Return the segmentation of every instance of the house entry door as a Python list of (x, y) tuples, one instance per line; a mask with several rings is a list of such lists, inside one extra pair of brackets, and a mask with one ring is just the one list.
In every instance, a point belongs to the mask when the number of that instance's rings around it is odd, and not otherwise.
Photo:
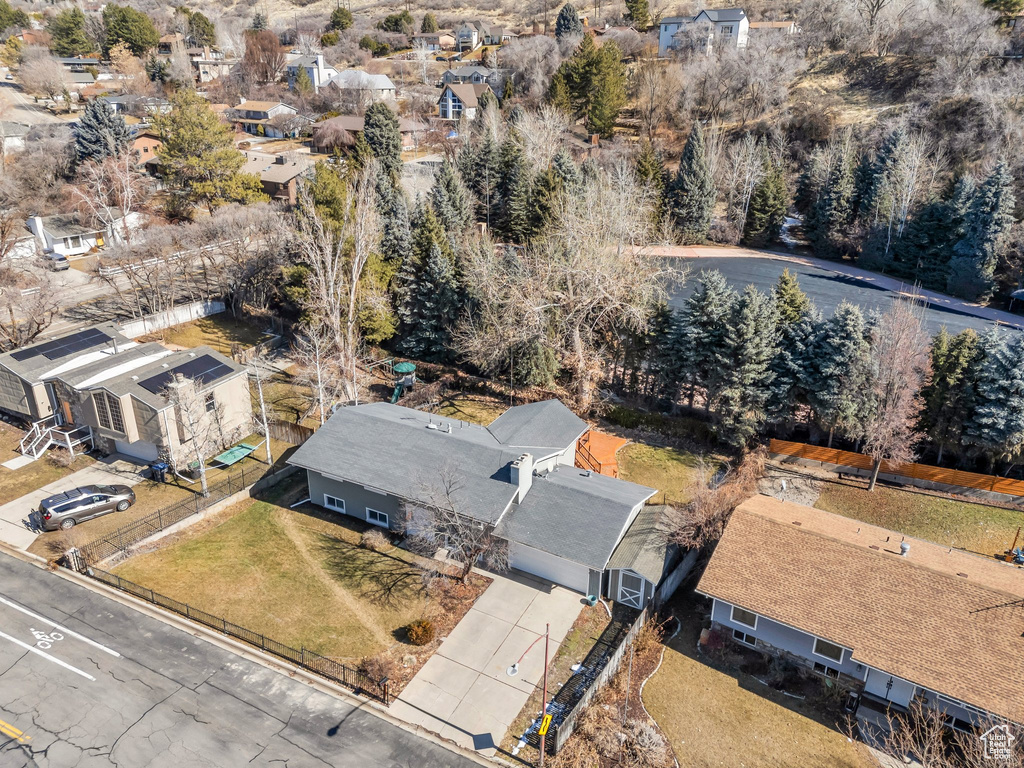
[(625, 604), (639, 609), (642, 608), (644, 585), (643, 579), (629, 572), (623, 571), (620, 574), (619, 601)]

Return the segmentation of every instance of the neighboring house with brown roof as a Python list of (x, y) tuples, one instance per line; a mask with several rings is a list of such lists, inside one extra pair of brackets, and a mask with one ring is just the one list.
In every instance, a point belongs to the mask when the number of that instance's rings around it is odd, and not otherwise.
[[(347, 150), (355, 144), (358, 134), (362, 132), (364, 127), (364, 117), (357, 115), (340, 115), (314, 124), (312, 132), (311, 145), (313, 151), (320, 153), (329, 153), (336, 149)], [(399, 118), (399, 129), (403, 150), (410, 150), (416, 148), (427, 129), (426, 125), (408, 118)]]
[(916, 700), (945, 712), (949, 726), (966, 730), (994, 719), (1024, 723), (1024, 570), (1009, 564), (931, 543), (816, 509), (758, 495), (740, 505), (733, 514), (696, 589), (713, 600), (712, 624), (738, 643), (794, 661), (819, 674), (861, 691), (858, 716), (877, 722), (871, 711), (907, 708)]
[(413, 35), (414, 42), (421, 44), (429, 51), (450, 50), (455, 47), (455, 37), (451, 32), (445, 31), (439, 31), (431, 33), (420, 33)]
[(490, 86), (485, 83), (480, 84), (466, 83), (450, 83), (445, 85), (438, 100), (439, 116), (442, 120), (451, 120), (456, 121), (464, 117), (470, 121), (475, 118), (480, 105), (480, 99), (484, 93), (492, 92)]
[(247, 162), (239, 172), (259, 176), (264, 192), (273, 200), (292, 205), (296, 204), (299, 178), (312, 170), (314, 163), (311, 157), (307, 154), (274, 155), (250, 150), (243, 152)]

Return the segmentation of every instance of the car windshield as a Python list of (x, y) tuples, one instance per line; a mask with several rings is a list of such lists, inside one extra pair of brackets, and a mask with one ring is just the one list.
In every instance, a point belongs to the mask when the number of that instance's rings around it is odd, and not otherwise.
[(108, 485), (95, 485), (96, 490), (100, 492), (105, 494), (112, 495), (117, 493), (113, 487)]

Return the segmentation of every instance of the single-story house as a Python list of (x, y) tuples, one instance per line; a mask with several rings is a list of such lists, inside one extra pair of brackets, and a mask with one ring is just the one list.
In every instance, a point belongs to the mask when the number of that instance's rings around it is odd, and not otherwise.
[(428, 51), (450, 50), (455, 47), (455, 37), (451, 32), (443, 31), (429, 33), (420, 33), (413, 35), (414, 43), (422, 44)]
[(22, 259), (34, 257), (39, 253), (39, 244), (37, 238), (27, 229), (27, 225), (19, 220), (13, 222), (12, 231), (5, 243), (0, 240), (0, 255), (7, 259)]
[(444, 86), (438, 101), (439, 117), (443, 120), (451, 120), (456, 121), (464, 117), (469, 120), (474, 119), (479, 108), (480, 99), (484, 93), (491, 92), (490, 86), (485, 83), (481, 84), (465, 83), (453, 83)]
[(339, 74), (338, 70), (326, 64), (322, 53), (298, 57), (287, 64), (286, 70), (289, 88), (294, 88), (296, 79), (300, 70), (305, 70), (312, 84), (314, 92), (318, 92), (332, 78)]
[(169, 100), (158, 97), (127, 94), (117, 94), (96, 97), (107, 105), (112, 112), (120, 114), (152, 115), (165, 114), (172, 109)]
[(387, 75), (379, 74), (372, 74), (358, 69), (347, 69), (334, 76), (328, 81), (330, 85), (338, 89), (343, 96), (353, 99), (355, 104), (366, 106), (379, 101), (394, 101), (396, 97), (396, 86)]
[(228, 117), (239, 129), (249, 134), (271, 138), (296, 138), (304, 126), (312, 121), (298, 114), (297, 108), (280, 102), (248, 100), (243, 99), (240, 104), (230, 110)]
[(104, 453), (119, 452), (145, 461), (176, 454), (189, 436), (180, 426), (176, 408), (167, 401), (166, 389), (174, 384), (178, 375), (200, 382), (210, 418), (216, 418), (215, 431), (218, 443), (225, 447), (252, 431), (252, 413), (246, 369), (207, 346), (173, 352), (156, 343), (137, 343), (126, 337), (115, 323), (107, 323), (43, 341), (0, 355), (0, 410), (35, 425), (31, 434), (39, 436), (35, 446), (27, 445), (25, 453), (38, 456), (50, 445), (50, 439), (63, 444), (62, 434), (72, 433)]
[(31, 126), (16, 122), (4, 120), (0, 120), (0, 158), (4, 158), (7, 154), (24, 150), (26, 142)]
[(482, 84), (495, 85), (499, 75), (498, 70), (481, 66), (474, 66), (468, 65), (447, 70), (443, 74), (441, 80), (443, 84), (462, 83)]
[(680, 45), (680, 37), (688, 32), (698, 32), (701, 36), (706, 30), (706, 39), (694, 41), (702, 52), (709, 54), (715, 45), (736, 48), (745, 48), (748, 41), (749, 21), (742, 9), (738, 8), (703, 10), (692, 17), (669, 17), (661, 19), (659, 30), (659, 56), (665, 56)]
[(247, 150), (242, 153), (247, 159), (240, 172), (259, 176), (264, 192), (273, 200), (286, 203), (288, 205), (296, 205), (299, 179), (313, 170), (314, 162), (308, 154), (292, 153), (285, 155), (277, 155)]
[[(588, 431), (589, 426), (556, 399), (511, 408), (486, 427), (385, 403), (374, 403), (340, 408), (288, 461), (306, 470), (311, 501), (329, 510), (397, 531), (416, 532), (417, 507), (437, 508), (444, 488), (456, 514), (492, 531), (508, 545), (510, 566), (585, 594), (603, 594), (641, 606), (644, 595), (653, 594), (653, 585), (636, 582), (654, 576), (646, 554), (641, 558), (629, 532), (639, 518), (646, 531), (650, 521), (642, 512), (655, 490), (574, 467), (578, 439)], [(632, 543), (620, 553), (620, 548), (627, 539)]]
[(860, 717), (869, 718), (873, 711), (905, 711), (916, 701), (944, 712), (948, 725), (966, 730), (992, 719), (1024, 723), (1024, 705), (1021, 607), (1024, 603), (1024, 572), (1010, 564), (917, 539), (842, 516), (765, 496), (755, 496), (736, 508), (696, 589), (712, 600), (712, 625), (738, 644), (787, 659), (860, 692)]
[[(314, 124), (311, 139), (311, 146), (314, 151), (321, 153), (329, 153), (336, 149), (346, 149), (352, 146), (364, 127), (364, 117), (357, 115), (340, 115)], [(399, 129), (403, 150), (410, 150), (416, 147), (426, 131), (428, 126), (415, 120), (407, 118), (399, 118)]]
[(43, 251), (69, 256), (79, 255), (105, 246), (107, 242), (124, 239), (127, 234), (138, 230), (142, 222), (142, 214), (133, 211), (125, 216), (120, 215), (115, 209), (115, 221), (109, 226), (94, 223), (79, 214), (60, 214), (42, 217), (38, 216), (30, 216), (26, 223), (29, 229), (37, 238)]
[(502, 45), (515, 39), (518, 38), (518, 34), (507, 28), (496, 26), (492, 26), (483, 28), (481, 35), (481, 41), (483, 45), (493, 46)]

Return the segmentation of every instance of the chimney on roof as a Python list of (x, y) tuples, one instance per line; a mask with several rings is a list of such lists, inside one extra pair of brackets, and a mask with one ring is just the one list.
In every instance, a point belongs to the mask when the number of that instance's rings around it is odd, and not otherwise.
[(532, 455), (528, 453), (524, 453), (511, 463), (510, 467), (512, 484), (518, 487), (515, 501), (521, 503), (532, 486), (533, 468), (534, 461)]

